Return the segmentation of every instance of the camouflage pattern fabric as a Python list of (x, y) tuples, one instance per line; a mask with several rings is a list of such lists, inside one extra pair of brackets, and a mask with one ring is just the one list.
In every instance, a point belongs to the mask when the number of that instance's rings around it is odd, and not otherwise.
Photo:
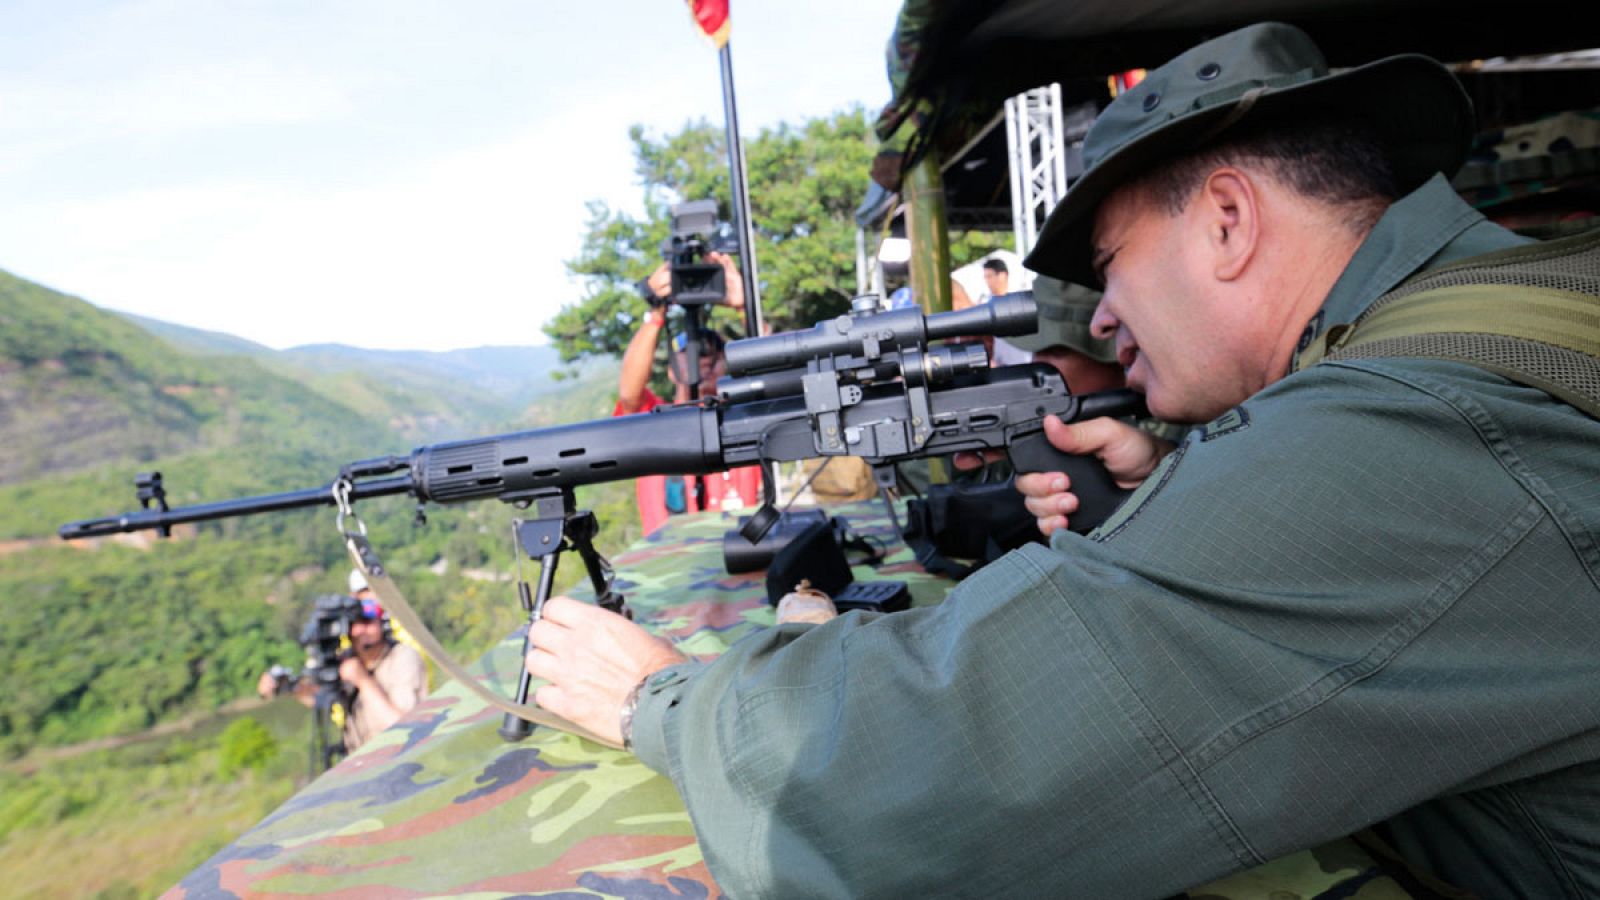
[[(1489, 210), (1516, 202), (1582, 187), (1600, 190), (1600, 108), (1561, 112), (1525, 123), (1480, 133), (1475, 139), (1467, 161), (1451, 182), (1464, 199), (1480, 210)], [(1592, 203), (1592, 194), (1578, 202)]]
[[(630, 755), (545, 728), (520, 743), (507, 743), (496, 733), (502, 716), (454, 683), (445, 683), (393, 726), (299, 792), (275, 812), (191, 873), (165, 895), (170, 898), (525, 896), (572, 898), (705, 898), (723, 896), (704, 863), (686, 811), (672, 784)], [(714, 657), (742, 636), (774, 623), (774, 612), (765, 602), (764, 571), (730, 577), (722, 567), (721, 540), (735, 522), (731, 514), (712, 512), (678, 517), (613, 560), (636, 620), (695, 656)], [(1328, 897), (1391, 898), (1409, 896), (1349, 841), (1268, 864), (1193, 891), (1193, 898), (1240, 900)], [(857, 579), (903, 580), (910, 585), (914, 606), (939, 603), (952, 583), (921, 572), (877, 504), (859, 503), (834, 508), (857, 532), (887, 545), (891, 552), (877, 569), (855, 568)], [(514, 633), (470, 667), (487, 686), (509, 695), (519, 673), (521, 636)]]

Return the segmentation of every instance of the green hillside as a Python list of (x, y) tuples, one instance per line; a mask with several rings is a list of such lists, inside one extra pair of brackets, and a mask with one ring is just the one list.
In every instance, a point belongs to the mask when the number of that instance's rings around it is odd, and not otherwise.
[(245, 446), (276, 453), (340, 452), (390, 439), (388, 430), (351, 406), (339, 403), (293, 379), (278, 376), (247, 356), (197, 356), (184, 352), (117, 315), (97, 309), (90, 304), (0, 271), (0, 444), (8, 449), (0, 458), (0, 486), (43, 477), (63, 477), (114, 464), (136, 467), (194, 452)]
[(273, 353), (272, 349), (263, 345), (225, 333), (190, 327), (126, 312), (119, 312), (118, 314), (170, 344), (192, 353), (204, 355), (213, 354), (235, 354), (265, 356)]
[[(342, 591), (348, 566), (328, 507), (183, 527), (174, 538), (61, 542), (53, 534), (65, 521), (113, 515), (137, 507), (130, 481), (140, 471), (161, 470), (173, 506), (325, 485), (345, 461), (408, 450), (427, 441), (536, 427), (609, 414), (617, 367), (592, 365), (557, 385), (537, 348), (482, 348), (445, 354), (407, 354), (324, 347), (278, 352), (226, 335), (126, 317), (0, 271), (0, 516), (0, 655), (11, 678), (0, 700), (0, 883), (44, 896), (150, 896), (162, 890), (305, 783), (304, 710), (284, 700), (256, 710), (252, 698), (257, 675), (274, 662), (296, 667), (305, 655), (295, 641), (313, 595)], [(493, 502), (431, 509), (420, 526), (408, 497), (389, 497), (359, 505), (376, 547), (434, 632), (459, 656), (473, 659), (525, 619), (507, 575), (515, 568), (508, 537), (512, 509)], [(639, 534), (630, 483), (582, 488), (578, 499), (602, 518), (601, 552), (612, 553)], [(582, 578), (581, 565), (565, 565), (557, 586), (564, 589)], [(266, 721), (265, 741), (240, 746), (239, 735), (263, 734), (255, 719)]]
[(444, 352), (374, 350), (331, 344), (304, 346), (278, 351), (228, 335), (123, 313), (119, 314), (165, 342), (195, 355), (210, 358), (243, 357), (322, 396), (326, 401), (356, 409), (411, 445), (510, 428), (516, 412), (540, 394), (554, 389), (557, 383), (545, 374), (558, 364), (553, 349), (536, 347), (491, 347)]

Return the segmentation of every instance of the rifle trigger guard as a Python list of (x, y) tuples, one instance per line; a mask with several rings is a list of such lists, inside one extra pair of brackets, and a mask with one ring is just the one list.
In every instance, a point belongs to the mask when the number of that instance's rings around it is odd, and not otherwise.
[(367, 530), (364, 521), (354, 513), (350, 497), (354, 486), (349, 477), (342, 476), (334, 481), (331, 490), (337, 510), (336, 521), (336, 527), (341, 534), (349, 534), (344, 525), (346, 517), (353, 519), (359, 534), (366, 536)]

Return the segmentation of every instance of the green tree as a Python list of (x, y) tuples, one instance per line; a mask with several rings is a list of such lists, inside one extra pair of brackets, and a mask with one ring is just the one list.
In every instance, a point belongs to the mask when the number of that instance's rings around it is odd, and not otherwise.
[(230, 723), (220, 736), (219, 773), (224, 778), (229, 778), (247, 769), (259, 771), (264, 768), (278, 752), (277, 742), (269, 730), (252, 717), (243, 716)]
[[(776, 331), (798, 328), (845, 311), (855, 287), (854, 211), (865, 192), (871, 152), (867, 127), (859, 107), (799, 124), (764, 130), (745, 148), (764, 316)], [(635, 125), (630, 132), (647, 215), (641, 219), (598, 202), (592, 203), (582, 249), (566, 266), (585, 283), (583, 299), (567, 305), (543, 328), (567, 362), (622, 353), (646, 306), (633, 286), (661, 263), (660, 247), (669, 232), (670, 206), (686, 200), (716, 199), (724, 221), (732, 221), (724, 131), (701, 120), (675, 134), (657, 138)], [(712, 310), (712, 326), (742, 335), (742, 323), (731, 309)]]

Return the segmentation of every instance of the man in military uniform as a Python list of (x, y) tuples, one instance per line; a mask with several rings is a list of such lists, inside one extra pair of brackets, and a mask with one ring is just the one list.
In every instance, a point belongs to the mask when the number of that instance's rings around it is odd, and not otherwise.
[[(1107, 107), (1085, 140), (1086, 171), (1054, 212), (1028, 265), (1041, 273), (1105, 287), (1093, 324), (1160, 419), (1202, 424), (1174, 448), (1113, 421), (1047, 429), (1060, 448), (1098, 454), (1121, 481), (1141, 487), (1112, 519), (1086, 538), (1057, 528), (1077, 507), (1064, 478), (1044, 472), (1023, 485), (1053, 544), (1019, 549), (967, 579), (938, 607), (775, 628), (742, 641), (712, 663), (692, 661), (623, 619), (569, 599), (552, 601), (534, 631), (528, 670), (549, 680), (537, 701), (597, 732), (619, 737), (679, 787), (716, 880), (733, 896), (1158, 896), (1365, 828), (1418, 870), (1487, 897), (1600, 895), (1600, 664), (1600, 402), (1593, 349), (1528, 349), (1571, 364), (1530, 379), (1519, 366), (1420, 351), (1403, 301), (1463, 297), (1435, 284), (1462, 274), (1469, 310), (1457, 344), (1498, 344), (1479, 319), (1517, 327), (1546, 303), (1595, 304), (1600, 263), (1528, 243), (1469, 209), (1447, 185), (1471, 136), (1471, 107), (1449, 71), (1426, 57), (1397, 56), (1331, 74), (1309, 37), (1272, 23), (1214, 38), (1158, 69)], [(1558, 345), (1585, 320), (1577, 314), (1542, 332)], [(1420, 311), (1421, 338), (1436, 338), (1437, 305)], [(1366, 338), (1370, 328), (1401, 334), (1397, 346)], [(1525, 283), (1559, 269), (1538, 292)]]

